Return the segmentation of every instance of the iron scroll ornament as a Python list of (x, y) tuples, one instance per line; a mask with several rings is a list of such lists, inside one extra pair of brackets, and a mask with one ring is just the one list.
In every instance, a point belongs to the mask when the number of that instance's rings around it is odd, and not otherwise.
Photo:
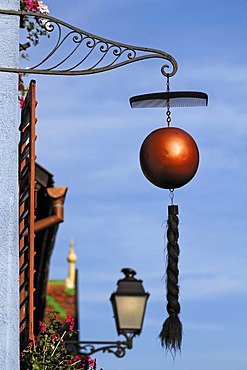
[(74, 341), (70, 340), (66, 342), (66, 347), (69, 353), (73, 355), (79, 354), (83, 356), (88, 356), (98, 352), (108, 353), (113, 354), (117, 357), (120, 358), (124, 357), (126, 353), (126, 349), (132, 349), (133, 345), (133, 338), (136, 334), (123, 334), (126, 340), (124, 341)]
[[(63, 21), (49, 15), (39, 14), (25, 11), (3, 10), (0, 9), (0, 14), (13, 15), (21, 17), (28, 16), (37, 19), (47, 32), (55, 34), (57, 31), (57, 39), (54, 45), (43, 59), (30, 68), (8, 68), (0, 67), (0, 72), (24, 73), (50, 75), (88, 75), (110, 70), (138, 61), (154, 58), (163, 59), (171, 64), (166, 64), (161, 67), (161, 73), (167, 77), (171, 77), (176, 74), (178, 67), (176, 60), (170, 55), (163, 51), (157, 49), (135, 46), (117, 42), (100, 37), (80, 29)], [(55, 53), (59, 53), (71, 38), (72, 46), (66, 55), (61, 57), (59, 61), (52, 62)], [(85, 68), (81, 67), (87, 63), (89, 65)], [(67, 66), (70, 59), (71, 65)], [(82, 50), (82, 56), (80, 53)], [(95, 57), (97, 54), (97, 60)]]

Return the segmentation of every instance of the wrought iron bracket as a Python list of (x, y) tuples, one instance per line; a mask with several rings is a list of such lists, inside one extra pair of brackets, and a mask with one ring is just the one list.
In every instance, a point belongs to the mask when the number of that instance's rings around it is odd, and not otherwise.
[(74, 355), (78, 354), (82, 355), (87, 356), (91, 355), (97, 352), (110, 353), (115, 355), (116, 357), (121, 358), (126, 354), (126, 349), (132, 349), (133, 345), (133, 338), (135, 335), (131, 335), (123, 334), (127, 340), (123, 341), (69, 341), (66, 343), (66, 347), (69, 352)]
[[(5, 68), (0, 65), (0, 72), (22, 73), (50, 75), (86, 75), (98, 73), (114, 69), (131, 63), (148, 59), (162, 59), (169, 63), (164, 64), (161, 68), (161, 73), (167, 77), (172, 77), (177, 72), (178, 66), (176, 60), (170, 55), (163, 51), (157, 49), (135, 46), (117, 42), (94, 35), (49, 15), (39, 14), (25, 11), (3, 10), (0, 9), (0, 14), (10, 15), (22, 17), (35, 17), (35, 20), (39, 22), (40, 26), (51, 35), (56, 35), (56, 40), (46, 56), (40, 61), (30, 68)], [(55, 59), (54, 54), (60, 55), (60, 60)], [(67, 44), (71, 42), (70, 46)]]

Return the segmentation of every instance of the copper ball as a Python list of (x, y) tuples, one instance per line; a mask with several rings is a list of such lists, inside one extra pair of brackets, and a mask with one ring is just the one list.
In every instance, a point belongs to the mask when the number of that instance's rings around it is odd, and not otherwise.
[(192, 137), (182, 129), (174, 127), (166, 127), (155, 130), (147, 136), (142, 145), (140, 151), (140, 162), (142, 170), (146, 178), (152, 183), (160, 188), (171, 189), (180, 188), (189, 182), (194, 176), (197, 170), (199, 163), (199, 153), (197, 145)]

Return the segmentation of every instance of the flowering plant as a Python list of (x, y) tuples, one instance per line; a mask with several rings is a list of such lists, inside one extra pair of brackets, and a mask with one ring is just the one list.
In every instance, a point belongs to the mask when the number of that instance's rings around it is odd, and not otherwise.
[[(38, 16), (34, 18), (34, 21), (29, 19), (28, 16), (23, 16), (21, 17), (20, 26), (22, 28), (26, 28), (28, 32), (27, 39), (32, 42), (35, 47), (39, 42), (39, 36), (44, 36), (44, 35), (49, 37), (49, 34), (47, 30), (44, 25), (45, 21), (44, 23)], [(29, 12), (44, 14), (44, 15), (49, 14), (49, 10), (47, 5), (43, 4), (43, 1), (31, 0), (20, 0), (20, 9), (26, 11), (31, 11)]]
[(25, 96), (28, 90), (28, 88), (24, 83), (23, 78), (23, 74), (21, 73), (19, 73), (18, 90), (18, 98), (20, 102), (20, 106), (21, 110), (24, 104), (25, 98)]
[[(44, 19), (40, 19), (38, 16), (39, 13), (44, 15), (49, 14), (48, 6), (43, 3), (43, 1), (31, 0), (20, 0), (20, 9), (24, 11), (29, 11), (37, 14), (37, 18), (36, 16), (30, 20), (29, 16), (23, 15), (20, 18), (20, 28), (26, 29), (28, 33), (27, 34), (27, 42), (23, 44), (20, 44), (21, 58), (28, 59), (28, 54), (24, 52), (27, 48), (31, 46), (30, 41), (35, 47), (39, 42), (39, 36), (45, 36), (50, 37), (49, 32), (49, 22), (45, 21)], [(18, 92), (19, 90), (18, 98), (20, 102), (20, 108), (22, 108), (24, 103), (24, 98), (28, 89), (28, 88), (24, 83), (23, 79), (24, 75), (19, 73), (19, 79)]]
[(71, 337), (74, 333), (74, 318), (67, 314), (65, 321), (63, 324), (56, 320), (56, 311), (47, 313), (44, 321), (40, 323), (40, 333), (29, 345), (21, 354), (21, 370), (61, 370), (72, 370), (76, 369), (85, 370), (96, 370), (96, 361), (89, 356), (74, 356), (68, 353), (65, 343), (66, 337)]

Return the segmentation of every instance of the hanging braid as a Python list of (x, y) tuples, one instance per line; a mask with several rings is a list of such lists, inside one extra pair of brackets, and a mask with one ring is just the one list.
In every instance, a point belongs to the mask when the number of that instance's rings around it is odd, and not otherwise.
[(167, 240), (168, 238), (167, 247), (167, 267), (166, 271), (167, 279), (166, 283), (167, 293), (166, 295), (167, 299), (167, 310), (169, 317), (165, 321), (159, 336), (161, 340), (161, 345), (176, 355), (176, 350), (181, 350), (182, 334), (182, 324), (178, 316), (180, 312), (179, 295), (178, 277), (179, 273), (178, 265), (179, 253), (179, 246), (177, 242), (179, 235), (178, 226), (179, 220), (177, 215), (178, 213), (178, 205), (169, 205), (168, 208), (168, 219)]

